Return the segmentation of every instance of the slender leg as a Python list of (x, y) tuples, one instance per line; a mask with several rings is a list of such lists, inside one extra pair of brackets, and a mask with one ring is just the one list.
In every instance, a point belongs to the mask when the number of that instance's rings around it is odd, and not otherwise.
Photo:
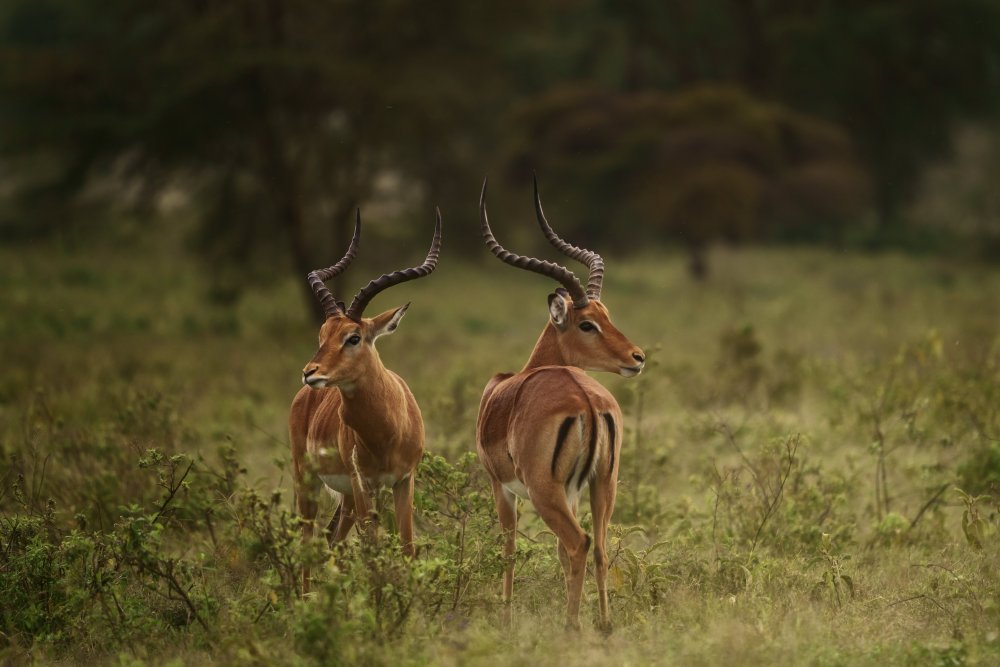
[(503, 622), (509, 626), (512, 620), (511, 615), (511, 604), (513, 587), (514, 565), (514, 556), (516, 551), (517, 517), (516, 497), (511, 493), (498, 481), (494, 479), (492, 485), (496, 508), (503, 533), (504, 541), (503, 545), (504, 569), (502, 599), (504, 605), (503, 612)]
[(363, 533), (368, 536), (370, 543), (375, 543), (376, 527), (372, 515), (372, 501), (368, 487), (360, 472), (357, 459), (357, 449), (352, 451), (351, 462), (351, 481), (356, 519), (359, 523)]
[(414, 546), (413, 519), (414, 476), (412, 472), (406, 479), (396, 483), (393, 487), (394, 506), (397, 525), (404, 552), (412, 558), (415, 554)]
[[(303, 521), (302, 528), (302, 541), (306, 542), (312, 539), (314, 531), (315, 520), (318, 509), (316, 498), (318, 490), (314, 485), (302, 479), (303, 475), (299, 475), (295, 482), (297, 510)], [(310, 571), (307, 565), (303, 568), (302, 579), (302, 594), (308, 593), (310, 585)]]
[(568, 578), (571, 567), (568, 552), (560, 539), (557, 542), (557, 550), (559, 559), (565, 575)]
[(335, 526), (331, 520), (331, 529), (328, 535), (329, 543), (331, 547), (345, 539), (356, 519), (356, 512), (353, 495), (343, 494), (340, 504), (334, 518), (338, 521)]
[[(568, 552), (561, 540), (557, 540), (557, 553), (565, 575), (567, 579), (567, 586), (570, 586), (569, 577), (571, 570), (571, 566)], [(578, 518), (578, 503), (573, 503), (571, 507), (572, 514), (574, 518)]]
[(532, 502), (545, 523), (556, 535), (565, 551), (569, 567), (566, 574), (567, 588), (567, 626), (573, 629), (579, 629), (579, 609), (585, 575), (587, 554), (591, 541), (589, 536), (582, 530), (567, 503), (564, 490), (560, 484), (531, 493)]
[(338, 503), (334, 513), (328, 524), (325, 532), (328, 543), (328, 546), (332, 548), (334, 544), (333, 536), (344, 510), (344, 494), (336, 493), (334, 497), (338, 498)]
[(616, 496), (617, 479), (614, 475), (610, 475), (606, 478), (597, 477), (593, 480), (590, 492), (594, 529), (594, 559), (600, 609), (599, 629), (606, 634), (610, 633), (612, 629), (607, 592), (607, 576), (609, 564), (606, 548), (606, 542), (607, 530), (614, 507)]
[[(309, 456), (307, 452), (307, 438), (308, 420), (296, 419), (296, 407), (299, 402), (298, 396), (292, 406), (292, 413), (289, 420), (289, 431), (296, 510), (302, 519), (302, 541), (306, 542), (313, 537), (315, 519), (318, 509), (317, 497), (321, 483), (317, 478), (314, 469), (309, 463)], [(304, 567), (302, 574), (302, 594), (308, 594), (310, 585), (310, 572), (308, 567)]]

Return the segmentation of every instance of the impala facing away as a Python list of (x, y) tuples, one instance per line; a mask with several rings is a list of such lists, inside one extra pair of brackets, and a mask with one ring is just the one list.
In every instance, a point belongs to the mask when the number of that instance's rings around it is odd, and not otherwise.
[[(360, 239), (361, 224), (359, 211), (352, 241), (344, 257), (331, 267), (309, 273), (308, 280), (327, 315), (319, 333), (319, 349), (302, 370), (303, 385), (292, 402), (289, 425), (297, 508), (304, 520), (303, 539), (311, 539), (317, 510), (316, 497), (322, 485), (341, 501), (326, 531), (330, 545), (343, 539), (357, 521), (371, 534), (374, 530), (371, 520), (372, 487), (392, 486), (396, 519), (405, 552), (413, 556), (413, 508), (414, 474), (424, 448), (424, 427), (419, 407), (405, 382), (382, 364), (374, 345), (377, 337), (394, 332), (410, 304), (386, 311), (372, 318), (361, 317), (366, 306), (380, 292), (396, 284), (426, 276), (436, 268), (441, 244), (441, 218), (438, 210), (432, 245), (422, 265), (383, 275), (360, 290), (348, 309), (332, 295), (323, 282), (343, 272), (356, 255)], [(303, 571), (303, 592), (309, 592), (309, 569)]]
[(591, 539), (581, 528), (576, 517), (580, 493), (589, 482), (593, 521), (596, 576), (600, 600), (600, 630), (611, 631), (606, 584), (608, 565), (605, 537), (615, 501), (622, 435), (622, 415), (617, 401), (606, 389), (579, 369), (606, 371), (632, 378), (641, 372), (645, 359), (643, 352), (612, 325), (607, 308), (600, 301), (604, 264), (599, 254), (567, 244), (547, 224), (542, 209), (535, 180), (535, 207), (539, 225), (550, 242), (564, 254), (589, 266), (589, 277), (586, 291), (572, 271), (554, 263), (520, 256), (506, 250), (495, 240), (487, 219), (485, 180), (480, 201), (481, 230), (489, 250), (503, 262), (554, 279), (563, 286), (548, 296), (549, 320), (522, 371), (495, 375), (483, 391), (477, 426), (478, 455), (489, 475), (504, 536), (505, 568), (503, 586), (506, 621), (510, 616), (517, 520), (516, 496), (530, 499), (542, 519), (558, 538), (558, 553), (565, 573), (567, 592), (567, 625), (579, 629), (578, 615)]

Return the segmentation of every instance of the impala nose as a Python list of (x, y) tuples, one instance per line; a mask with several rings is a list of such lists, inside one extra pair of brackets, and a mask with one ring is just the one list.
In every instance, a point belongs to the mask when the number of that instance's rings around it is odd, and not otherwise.
[(319, 366), (315, 366), (304, 369), (302, 375), (304, 383), (307, 383), (309, 378), (317, 372)]
[(632, 354), (632, 358), (637, 362), (640, 364), (644, 363), (645, 358), (643, 354), (639, 352), (633, 352)]

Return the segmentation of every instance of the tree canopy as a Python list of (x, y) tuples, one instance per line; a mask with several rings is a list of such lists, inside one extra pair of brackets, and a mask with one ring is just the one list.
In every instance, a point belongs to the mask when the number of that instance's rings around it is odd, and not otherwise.
[[(988, 0), (816, 3), (769, 0), (526, 2), (311, 2), (304, 0), (188, 0), (150, 4), (113, 0), (6, 0), (0, 4), (0, 162), (3, 173), (2, 233), (46, 233), (77, 218), (81, 192), (142, 204), (168, 184), (184, 189), (200, 222), (195, 245), (209, 261), (222, 300), (237, 299), (241, 282), (226, 267), (255, 263), (254, 279), (315, 268), (346, 238), (355, 206), (384, 200), (402, 238), (424, 238), (401, 224), (433, 209), (470, 211), (481, 175), (501, 165), (525, 184), (531, 169), (543, 170), (561, 192), (574, 192), (576, 216), (560, 222), (565, 234), (604, 239), (600, 226), (614, 210), (632, 216), (641, 237), (700, 248), (716, 238), (831, 238), (871, 203), (883, 224), (895, 224), (926, 163), (948, 150), (953, 127), (964, 118), (995, 118), (1000, 79), (1000, 7)], [(456, 242), (476, 243), (472, 233)]]

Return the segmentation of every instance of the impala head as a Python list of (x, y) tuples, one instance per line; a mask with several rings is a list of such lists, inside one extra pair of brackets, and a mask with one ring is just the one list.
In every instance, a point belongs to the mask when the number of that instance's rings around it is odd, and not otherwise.
[(308, 280), (323, 308), (326, 318), (319, 331), (319, 349), (302, 370), (303, 383), (315, 389), (331, 386), (351, 386), (368, 372), (379, 358), (373, 343), (381, 336), (394, 332), (410, 304), (386, 311), (372, 318), (363, 317), (364, 309), (377, 294), (394, 285), (428, 275), (435, 269), (439, 256), (441, 241), (441, 218), (438, 210), (432, 244), (423, 264), (380, 276), (360, 290), (348, 308), (327, 289), (324, 282), (344, 271), (355, 257), (360, 240), (360, 212), (358, 212), (353, 238), (346, 254), (336, 265), (309, 273)]
[(612, 324), (608, 310), (600, 300), (604, 271), (603, 259), (597, 253), (571, 245), (558, 236), (546, 221), (540, 201), (536, 178), (534, 186), (536, 216), (543, 233), (552, 245), (569, 257), (588, 266), (589, 274), (586, 290), (573, 272), (558, 264), (512, 253), (503, 248), (496, 240), (489, 226), (485, 204), (487, 181), (484, 181), (480, 202), (481, 230), (487, 246), (496, 257), (510, 265), (544, 275), (563, 285), (548, 297), (550, 323), (556, 333), (556, 342), (561, 356), (567, 364), (590, 370), (606, 371), (630, 377), (640, 374), (645, 362), (645, 354)]
[(599, 300), (591, 299), (582, 307), (574, 307), (572, 299), (566, 290), (561, 288), (548, 296), (550, 322), (557, 333), (556, 340), (565, 363), (588, 370), (605, 371), (628, 377), (638, 375), (644, 366), (645, 356), (642, 350), (636, 346), (612, 324), (608, 310)]

